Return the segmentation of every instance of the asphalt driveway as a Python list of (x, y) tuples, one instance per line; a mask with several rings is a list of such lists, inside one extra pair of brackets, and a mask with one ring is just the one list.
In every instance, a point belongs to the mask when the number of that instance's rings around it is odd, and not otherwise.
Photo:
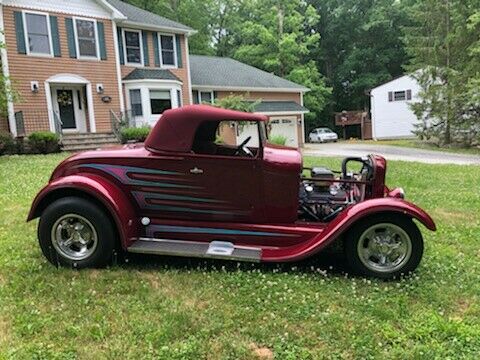
[(392, 160), (411, 161), (425, 163), (449, 164), (470, 165), (480, 165), (480, 156), (476, 155), (462, 154), (446, 152), (394, 146), (358, 143), (351, 143), (339, 142), (337, 143), (315, 144), (306, 144), (303, 150), (303, 155), (318, 156), (340, 156), (344, 157), (351, 156), (363, 156), (372, 153), (378, 154), (383, 156), (388, 160)]

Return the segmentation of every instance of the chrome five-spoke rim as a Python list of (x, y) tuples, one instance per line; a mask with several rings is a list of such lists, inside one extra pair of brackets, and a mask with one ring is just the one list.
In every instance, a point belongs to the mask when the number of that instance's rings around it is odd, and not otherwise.
[(412, 250), (411, 240), (408, 234), (400, 227), (391, 223), (379, 223), (372, 226), (365, 230), (361, 236), (357, 246), (358, 255), (362, 263), (370, 270), (380, 272), (393, 272), (401, 268), (407, 263), (411, 256)]
[(82, 260), (88, 258), (95, 250), (97, 246), (98, 240), (97, 232), (91, 222), (85, 218), (77, 214), (66, 214), (59, 218), (52, 227), (51, 236), (52, 243), (55, 249), (63, 256), (71, 260)]

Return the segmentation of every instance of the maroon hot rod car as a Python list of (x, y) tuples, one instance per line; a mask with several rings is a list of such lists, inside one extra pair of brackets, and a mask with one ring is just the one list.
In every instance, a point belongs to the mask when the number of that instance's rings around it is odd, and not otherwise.
[[(341, 171), (335, 172), (323, 167), (303, 168), (301, 154), (297, 149), (269, 144), (267, 137), (266, 117), (259, 115), (216, 108), (204, 105), (194, 105), (166, 111), (156, 124), (144, 144), (127, 145), (123, 148), (84, 152), (69, 157), (55, 169), (48, 184), (35, 198), (28, 217), (29, 221), (40, 216), (38, 235), (41, 249), (51, 263), (78, 268), (104, 266), (111, 261), (113, 253), (119, 249), (127, 252), (268, 262), (296, 261), (313, 256), (335, 241), (341, 241), (348, 261), (354, 270), (365, 275), (388, 278), (413, 271), (419, 264), (423, 251), (422, 235), (413, 220), (414, 218), (434, 232), (435, 224), (426, 212), (405, 200), (402, 189), (389, 190), (385, 185), (386, 159), (376, 155), (344, 159)], [(236, 144), (236, 139), (229, 145), (228, 139), (237, 136), (241, 125), (257, 130)]]

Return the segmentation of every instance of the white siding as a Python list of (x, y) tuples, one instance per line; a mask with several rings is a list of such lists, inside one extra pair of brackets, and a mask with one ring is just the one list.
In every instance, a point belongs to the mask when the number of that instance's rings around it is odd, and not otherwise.
[(100, 5), (98, 1), (90, 0), (3, 0), (3, 5), (7, 5), (28, 9), (39, 10), (49, 12), (55, 12), (89, 17), (104, 18), (112, 18), (112, 11), (107, 9), (105, 6)]
[[(420, 88), (416, 80), (407, 75), (382, 85), (376, 88), (371, 91), (372, 134), (374, 139), (402, 138), (413, 137), (412, 130), (414, 130), (414, 124), (417, 123), (417, 119), (409, 105), (417, 99)], [(402, 91), (405, 90), (411, 90), (412, 94), (412, 100), (408, 101), (389, 101), (389, 92)]]

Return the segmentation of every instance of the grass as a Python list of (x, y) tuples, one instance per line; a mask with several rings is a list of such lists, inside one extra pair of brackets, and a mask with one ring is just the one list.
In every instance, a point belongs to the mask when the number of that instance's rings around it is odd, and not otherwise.
[(461, 147), (439, 147), (434, 144), (429, 142), (412, 139), (399, 139), (397, 140), (370, 140), (362, 141), (362, 143), (368, 143), (382, 145), (398, 146), (400, 147), (415, 148), (428, 150), (441, 151), (464, 154), (476, 155), (480, 155), (480, 147), (463, 148)]
[[(479, 189), (480, 167), (389, 162), (388, 183), (392, 186), (404, 186), (408, 198), (428, 210), (437, 222), (439, 230), (435, 234), (422, 229), (426, 242), (424, 261), (412, 277), (394, 283), (348, 276), (342, 264), (328, 259), (307, 264), (265, 265), (149, 257), (139, 257), (104, 270), (85, 270), (57, 269), (46, 262), (37, 244), (36, 222), (24, 223), (32, 199), (42, 185), (46, 183), (53, 168), (66, 155), (57, 154), (45, 156), (22, 156), (0, 157), (0, 316), (0, 359), (111, 359), (115, 358), (156, 359), (268, 359), (380, 359), (477, 359), (480, 348), (480, 195)], [(339, 167), (339, 159), (315, 159), (316, 164)], [(307, 157), (306, 164), (311, 165), (315, 160)]]

